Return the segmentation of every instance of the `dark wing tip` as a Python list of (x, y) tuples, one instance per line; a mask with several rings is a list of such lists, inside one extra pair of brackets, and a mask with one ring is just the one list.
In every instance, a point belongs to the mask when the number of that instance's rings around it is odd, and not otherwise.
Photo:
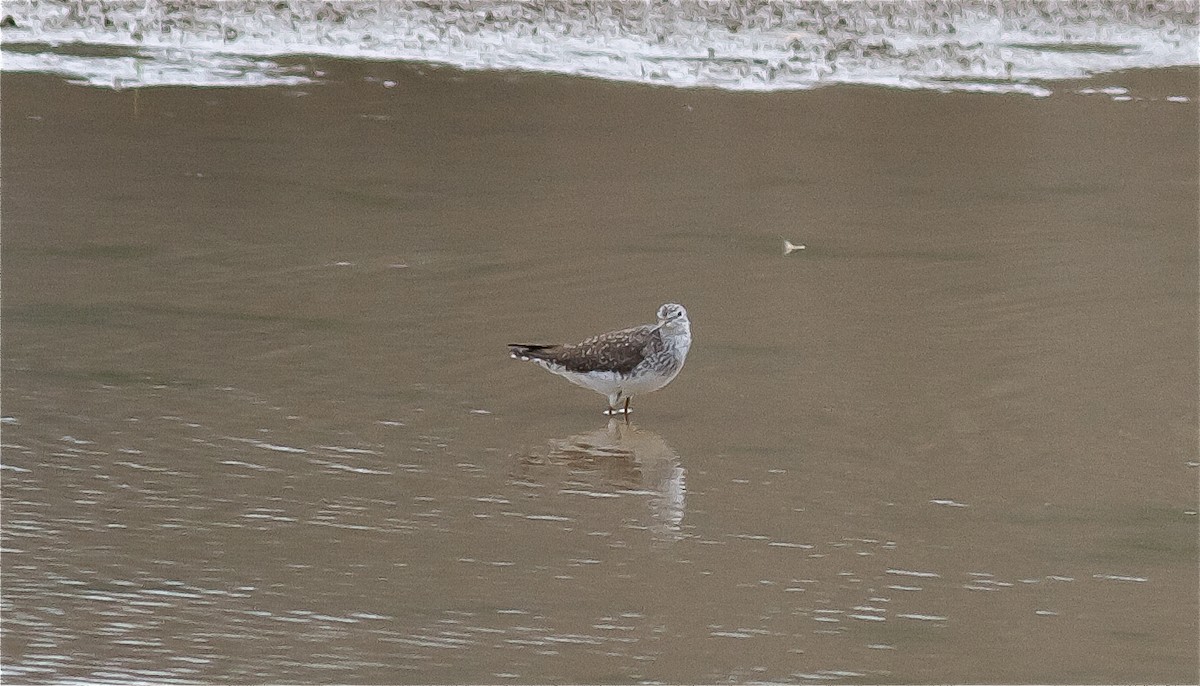
[(545, 357), (545, 351), (558, 347), (553, 345), (540, 345), (512, 344), (508, 344), (510, 356), (515, 359), (526, 360)]

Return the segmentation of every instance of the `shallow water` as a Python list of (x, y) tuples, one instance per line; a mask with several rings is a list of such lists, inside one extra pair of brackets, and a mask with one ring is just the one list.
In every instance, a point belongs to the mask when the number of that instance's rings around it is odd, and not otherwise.
[[(325, 63), (330, 84), (314, 89), (88, 91), (44, 77), (6, 75), (3, 105), (3, 664), (6, 681), (417, 682), (1181, 682), (1197, 677), (1196, 111), (1164, 96), (1195, 96), (1195, 71), (1130, 74), (1131, 103), (1073, 95), (1046, 99), (854, 89), (768, 95), (659, 90), (566, 79), (430, 72), (394, 65)], [(565, 340), (649, 320), (662, 301), (688, 305), (696, 340), (683, 373), (667, 390), (634, 401), (629, 425), (601, 417), (605, 399), (506, 358), (505, 342)], [(808, 249), (782, 256), (784, 237)]]

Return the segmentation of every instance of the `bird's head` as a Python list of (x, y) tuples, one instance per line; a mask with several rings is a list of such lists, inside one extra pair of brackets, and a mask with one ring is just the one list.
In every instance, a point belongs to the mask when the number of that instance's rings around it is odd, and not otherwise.
[(659, 326), (669, 331), (676, 332), (681, 332), (690, 330), (690, 324), (686, 310), (682, 305), (674, 303), (669, 303), (661, 306), (657, 312), (657, 317)]

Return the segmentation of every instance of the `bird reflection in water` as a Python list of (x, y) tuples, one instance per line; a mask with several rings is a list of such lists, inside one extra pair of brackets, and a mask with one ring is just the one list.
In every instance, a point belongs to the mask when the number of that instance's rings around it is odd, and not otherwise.
[(561, 492), (599, 496), (644, 497), (649, 505), (650, 522), (646, 527), (657, 539), (674, 540), (682, 539), (681, 524), (684, 515), (686, 494), (685, 471), (675, 450), (654, 432), (641, 429), (623, 420), (611, 419), (604, 428), (550, 441), (548, 453), (523, 456), (522, 463), (527, 472), (551, 466), (569, 471), (563, 480)]

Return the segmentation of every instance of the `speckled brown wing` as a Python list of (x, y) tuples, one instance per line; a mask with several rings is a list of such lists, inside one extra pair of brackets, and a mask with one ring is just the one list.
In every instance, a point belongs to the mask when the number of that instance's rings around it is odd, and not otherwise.
[(657, 344), (661, 345), (657, 328), (650, 326), (642, 326), (593, 336), (577, 344), (548, 346), (526, 345), (509, 345), (517, 356), (543, 360), (563, 367), (568, 371), (581, 373), (606, 371), (628, 374), (638, 365)]

